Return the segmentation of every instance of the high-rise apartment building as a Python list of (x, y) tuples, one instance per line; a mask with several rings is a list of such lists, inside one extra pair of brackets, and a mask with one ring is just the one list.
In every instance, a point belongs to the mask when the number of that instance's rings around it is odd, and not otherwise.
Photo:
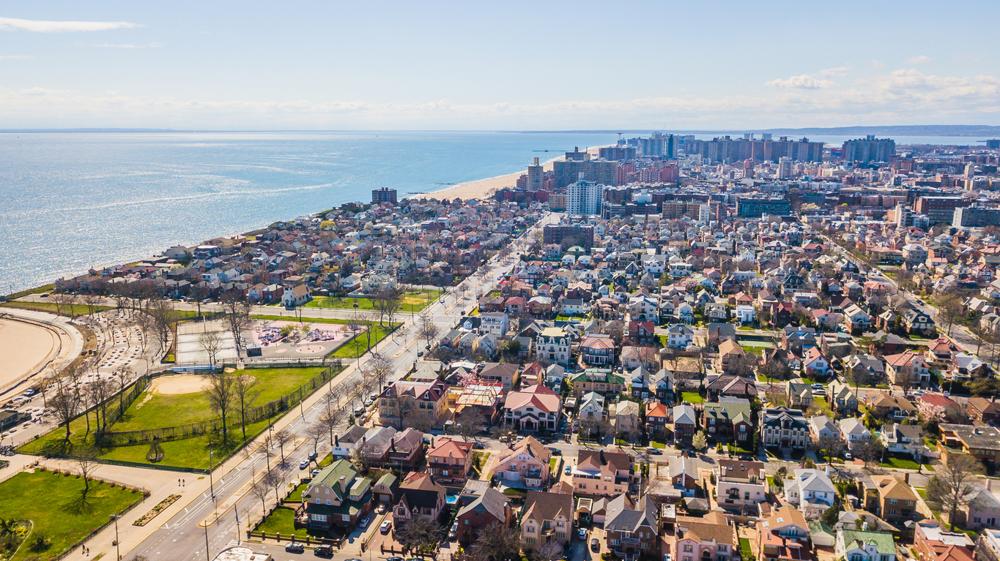
[(1000, 208), (992, 208), (973, 205), (968, 207), (961, 207), (954, 209), (952, 226), (956, 227), (973, 228), (991, 226), (1000, 226)]
[(914, 203), (914, 211), (920, 214), (927, 216), (928, 220), (931, 225), (946, 223), (953, 223), (954, 211), (965, 204), (965, 200), (961, 197), (951, 196), (919, 196)]
[(582, 179), (579, 180), (569, 185), (567, 189), (567, 197), (566, 210), (569, 215), (601, 215), (603, 193), (605, 185)]
[(543, 189), (544, 183), (544, 172), (543, 167), (540, 163), (539, 158), (535, 157), (532, 164), (527, 169), (527, 178), (526, 189), (529, 191), (539, 191)]
[(895, 154), (895, 140), (888, 138), (880, 139), (872, 135), (868, 135), (864, 138), (855, 139), (846, 141), (842, 144), (843, 159), (848, 162), (864, 163), (873, 162), (887, 162), (891, 160)]
[(385, 187), (372, 190), (372, 204), (377, 204), (386, 203), (397, 204), (398, 200), (397, 190), (390, 188)]

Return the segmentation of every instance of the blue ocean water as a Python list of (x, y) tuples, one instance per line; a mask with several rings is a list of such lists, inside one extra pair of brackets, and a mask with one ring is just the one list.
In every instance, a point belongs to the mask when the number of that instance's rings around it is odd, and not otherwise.
[(386, 186), (397, 188), (401, 194), (433, 191), (454, 183), (509, 173), (525, 167), (535, 155), (546, 161), (569, 149), (613, 143), (615, 134), (474, 132), (256, 132), (251, 133), (195, 132), (109, 132), (91, 133), (47, 132), (43, 133), (0, 133), (0, 293), (33, 286), (99, 266), (150, 256), (174, 244), (191, 244), (219, 235), (234, 234), (353, 201), (369, 201), (371, 188)]

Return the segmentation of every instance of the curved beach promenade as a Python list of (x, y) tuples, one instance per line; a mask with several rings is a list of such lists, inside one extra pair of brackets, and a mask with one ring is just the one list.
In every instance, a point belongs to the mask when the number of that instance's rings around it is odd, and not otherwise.
[(82, 353), (84, 343), (83, 336), (65, 318), (42, 312), (3, 307), (0, 311), (0, 402), (4, 402), (31, 386), (32, 379), (48, 369), (60, 370)]

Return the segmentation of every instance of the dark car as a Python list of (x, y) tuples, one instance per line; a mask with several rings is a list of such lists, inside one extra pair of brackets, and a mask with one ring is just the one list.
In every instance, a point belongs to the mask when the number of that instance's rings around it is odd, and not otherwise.
[(405, 561), (403, 557), (395, 556), (394, 556), (386, 559), (386, 561)]
[(334, 555), (334, 552), (332, 547), (328, 545), (320, 546), (314, 549), (314, 555), (317, 557), (332, 559)]
[(296, 542), (292, 542), (285, 546), (285, 551), (289, 553), (295, 553), (299, 554), (304, 553), (305, 549), (304, 545), (300, 543)]

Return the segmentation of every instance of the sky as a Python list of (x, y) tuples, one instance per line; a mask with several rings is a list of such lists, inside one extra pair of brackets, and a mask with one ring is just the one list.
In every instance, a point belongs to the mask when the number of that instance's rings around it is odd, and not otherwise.
[(122, 1), (0, 1), (0, 128), (361, 129), (577, 130), (582, 129), (724, 129), (915, 124), (1000, 124), (1000, 50), (994, 45), (1000, 2), (853, 1), (815, 2), (548, 1), (460, 2), (456, 1), (272, 2), (240, 0), (148, 2)]

